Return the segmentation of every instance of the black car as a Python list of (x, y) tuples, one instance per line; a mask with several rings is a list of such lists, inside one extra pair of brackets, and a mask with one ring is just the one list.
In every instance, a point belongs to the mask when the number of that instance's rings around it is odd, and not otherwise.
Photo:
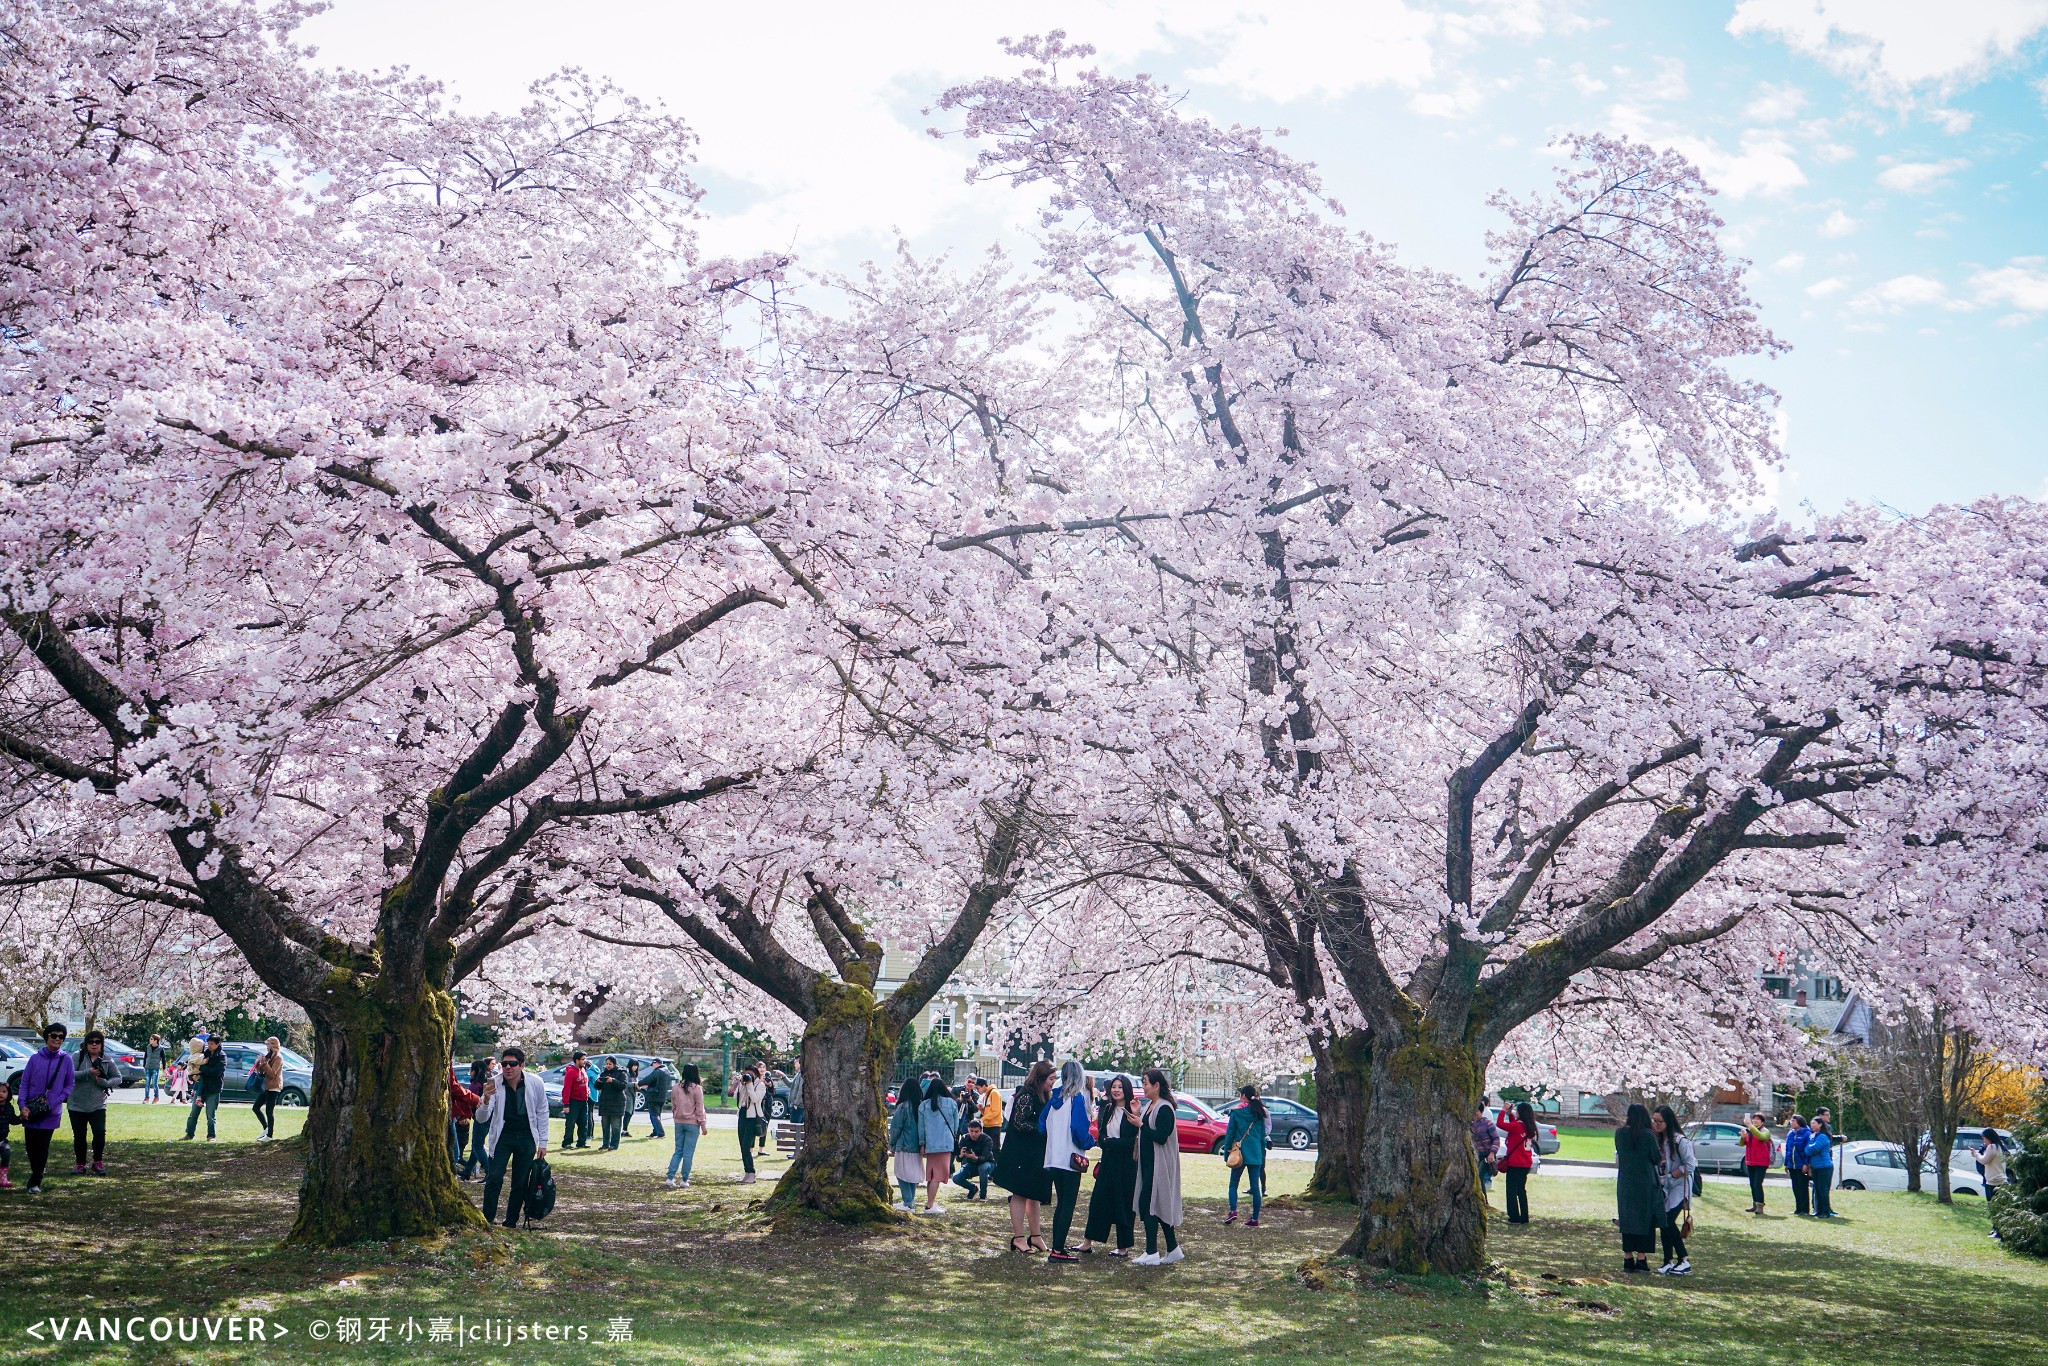
[[(1269, 1144), (1300, 1151), (1319, 1146), (1319, 1117), (1317, 1112), (1295, 1101), (1277, 1097), (1263, 1097), (1269, 1118)], [(1227, 1119), (1245, 1102), (1238, 1098), (1218, 1110)]]

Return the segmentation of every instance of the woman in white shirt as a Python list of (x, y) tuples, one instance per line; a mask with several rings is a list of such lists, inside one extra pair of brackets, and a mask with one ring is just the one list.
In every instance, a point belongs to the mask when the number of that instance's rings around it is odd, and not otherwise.
[(1062, 1066), (1059, 1083), (1039, 1116), (1039, 1125), (1046, 1138), (1044, 1165), (1053, 1188), (1055, 1202), (1050, 1263), (1072, 1263), (1079, 1258), (1065, 1246), (1078, 1198), (1080, 1179), (1089, 1164), (1086, 1154), (1095, 1141), (1090, 1129), (1090, 1089), (1079, 1061), (1070, 1058)]

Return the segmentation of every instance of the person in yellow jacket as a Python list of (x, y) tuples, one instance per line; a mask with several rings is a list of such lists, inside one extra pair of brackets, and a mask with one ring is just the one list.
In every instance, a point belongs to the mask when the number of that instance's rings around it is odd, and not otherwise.
[(992, 1138), (1000, 1146), (1003, 1118), (1003, 1110), (1000, 1092), (985, 1078), (976, 1077), (974, 1082), (980, 1093), (982, 1104), (980, 1115), (984, 1133)]

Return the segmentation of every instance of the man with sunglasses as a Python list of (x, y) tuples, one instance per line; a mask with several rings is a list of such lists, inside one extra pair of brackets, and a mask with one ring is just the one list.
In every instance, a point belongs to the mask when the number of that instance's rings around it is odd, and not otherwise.
[(503, 1226), (516, 1227), (524, 1207), (529, 1163), (546, 1155), (548, 1139), (548, 1105), (541, 1075), (526, 1073), (524, 1050), (510, 1046), (501, 1052), (501, 1081), (479, 1111), (475, 1122), (487, 1124), (489, 1157), (484, 1194), (485, 1221), (494, 1223), (501, 1186), (509, 1165), (511, 1186)]

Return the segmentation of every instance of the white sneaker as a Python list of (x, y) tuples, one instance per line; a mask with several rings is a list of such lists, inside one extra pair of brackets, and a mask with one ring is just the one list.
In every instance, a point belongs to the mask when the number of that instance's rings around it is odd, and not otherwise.
[(1663, 1275), (1671, 1274), (1675, 1264), (1666, 1262), (1655, 1269), (1656, 1274)]
[(665, 1179), (664, 1184), (666, 1188), (671, 1189), (677, 1188), (677, 1181), (672, 1177)]
[(1676, 1275), (1686, 1275), (1692, 1273), (1692, 1268), (1689, 1259), (1681, 1261), (1671, 1268), (1671, 1274)]
[(912, 1212), (911, 1207), (899, 1200), (890, 1207), (894, 1212), (899, 1212), (908, 1213)]
[(1184, 1249), (1177, 1247), (1160, 1257), (1157, 1264), (1164, 1265), (1176, 1263), (1184, 1259)]
[(941, 1204), (933, 1204), (925, 1208), (923, 1212), (927, 1215), (939, 1215), (946, 1213), (946, 1208)]
[(1131, 1259), (1131, 1265), (1138, 1266), (1155, 1267), (1161, 1265), (1161, 1258), (1157, 1253), (1151, 1254), (1142, 1254)]

